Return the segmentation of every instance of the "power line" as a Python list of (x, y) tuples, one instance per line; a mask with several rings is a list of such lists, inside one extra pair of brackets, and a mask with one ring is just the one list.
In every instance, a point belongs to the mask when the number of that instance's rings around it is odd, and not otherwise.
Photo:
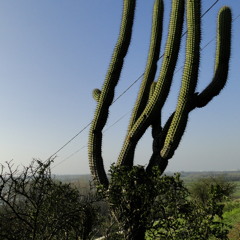
[(129, 111), (123, 115), (111, 125), (106, 129), (102, 132), (105, 133), (107, 131), (115, 125), (124, 118), (131, 112), (131, 110)]
[(64, 148), (78, 136), (85, 130), (90, 126), (91, 122), (89, 123), (75, 135), (67, 142), (54, 153), (49, 157), (46, 161), (49, 159), (50, 159), (54, 156)]
[(64, 162), (68, 160), (68, 159), (72, 157), (82, 150), (88, 146), (86, 145), (85, 145), (79, 149), (68, 156), (61, 161), (55, 165), (51, 167), (51, 169), (55, 168), (60, 165)]
[[(82, 150), (88, 146), (86, 145), (83, 146), (79, 149), (74, 152), (65, 158), (60, 162), (52, 167), (52, 169), (60, 165), (67, 160), (75, 155)], [(102, 132), (104, 133), (108, 131), (108, 130), (114, 126), (120, 121), (128, 115), (131, 111), (131, 110), (129, 111), (123, 115), (118, 119), (111, 125), (106, 129)]]
[(204, 12), (201, 16), (202, 19), (204, 16), (205, 15), (214, 7), (219, 0), (217, 0)]
[(144, 73), (142, 73), (131, 85), (127, 88), (114, 100), (112, 104), (114, 103), (120, 98), (131, 88), (132, 88), (133, 84), (134, 85), (143, 77)]
[[(67, 142), (54, 153), (46, 160), (50, 159), (54, 156), (64, 148), (68, 145), (78, 136), (91, 125), (91, 123), (90, 121), (87, 125), (76, 134)], [(112, 104), (113, 104), (118, 100), (130, 89), (143, 77), (144, 73), (143, 73), (127, 88), (114, 100)], [(201, 16), (202, 19), (216, 4), (219, 0), (216, 0)], [(158, 60), (159, 60), (164, 56), (164, 52), (159, 58)], [(187, 32), (186, 30), (182, 35), (182, 38)], [(181, 66), (181, 68), (177, 70), (177, 72), (182, 68)], [(240, 15), (235, 18), (236, 20)], [(213, 38), (212, 42), (214, 40)]]
[(240, 14), (236, 16), (233, 20), (233, 22), (239, 18), (240, 16)]

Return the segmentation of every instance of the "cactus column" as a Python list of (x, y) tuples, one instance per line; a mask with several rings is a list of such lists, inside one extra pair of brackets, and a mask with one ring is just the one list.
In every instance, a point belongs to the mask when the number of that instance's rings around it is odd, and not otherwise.
[[(217, 39), (217, 46), (216, 51), (214, 77), (207, 87), (200, 93), (195, 92), (198, 79), (200, 52), (201, 26), (201, 0), (172, 0), (172, 9), (169, 24), (168, 37), (166, 43), (162, 65), (159, 72), (159, 76), (156, 79), (157, 62), (159, 58), (163, 20), (163, 0), (156, 0), (153, 9), (152, 29), (148, 59), (137, 99), (135, 103), (124, 142), (116, 164), (119, 166), (134, 166), (134, 154), (136, 146), (139, 140), (150, 126), (152, 127), (153, 147), (153, 152), (146, 170), (150, 173), (154, 166), (158, 166), (162, 173), (165, 169), (169, 160), (174, 154), (184, 133), (186, 127), (190, 112), (196, 108), (204, 107), (212, 100), (214, 96), (218, 95), (225, 85), (228, 74), (230, 54), (232, 11), (226, 6), (220, 9), (218, 16)], [(130, 42), (136, 2), (135, 0), (124, 0), (120, 33), (104, 83), (101, 90), (95, 89), (93, 95), (97, 102), (97, 106), (89, 135), (89, 161), (91, 172), (96, 183), (102, 185), (107, 189), (109, 182), (104, 167), (101, 150), (102, 146), (102, 130), (107, 121), (109, 108), (113, 101), (115, 88), (118, 82), (122, 68), (124, 59), (127, 53)], [(161, 111), (169, 94), (180, 48), (185, 8), (186, 8), (187, 37), (185, 51), (185, 61), (180, 92), (175, 110), (163, 126), (161, 124)]]

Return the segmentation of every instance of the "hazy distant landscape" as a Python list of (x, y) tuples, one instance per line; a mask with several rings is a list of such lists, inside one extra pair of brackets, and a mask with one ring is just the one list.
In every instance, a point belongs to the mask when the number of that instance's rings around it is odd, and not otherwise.
[[(218, 176), (224, 176), (227, 180), (232, 181), (240, 181), (240, 171), (185, 171), (181, 172), (180, 171), (181, 177), (182, 179), (187, 182), (192, 181), (199, 178), (213, 176), (211, 177)], [(54, 175), (55, 178), (60, 180), (64, 182), (72, 182), (77, 180), (84, 181), (91, 181), (92, 179), (91, 175), (89, 174), (78, 174), (80, 175), (72, 174), (67, 174), (65, 175)], [(166, 172), (164, 174), (168, 175), (172, 175), (175, 173), (171, 172)]]
[[(213, 177), (220, 176), (224, 177), (227, 181), (232, 182), (234, 182), (237, 186), (237, 190), (234, 195), (235, 197), (240, 199), (240, 171), (191, 171), (187, 172), (183, 171), (185, 172), (180, 172), (181, 176), (181, 179), (186, 183), (184, 184), (188, 185), (197, 180), (201, 178)], [(54, 175), (54, 177), (62, 182), (67, 182), (74, 183), (78, 182), (81, 185), (85, 186), (92, 182), (92, 178), (90, 174), (76, 175), (66, 174), (68, 175)], [(165, 175), (172, 175), (175, 173), (171, 172), (166, 172)]]

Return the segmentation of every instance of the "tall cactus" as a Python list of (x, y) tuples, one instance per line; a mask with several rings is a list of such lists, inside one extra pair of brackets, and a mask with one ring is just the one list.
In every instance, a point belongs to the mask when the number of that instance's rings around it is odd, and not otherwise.
[[(133, 166), (134, 162), (134, 154), (136, 146), (139, 140), (150, 126), (152, 127), (153, 147), (153, 152), (146, 169), (149, 174), (154, 166), (158, 166), (162, 173), (167, 166), (168, 161), (174, 154), (184, 133), (187, 124), (189, 113), (196, 108), (203, 107), (209, 103), (214, 96), (218, 95), (223, 88), (226, 82), (229, 68), (231, 33), (231, 21), (232, 23), (231, 11), (227, 6), (221, 8), (218, 15), (217, 40), (214, 75), (212, 80), (206, 88), (200, 93), (195, 92), (198, 76), (200, 57), (201, 23), (201, 7), (200, 0), (172, 0), (172, 6), (168, 34), (162, 64), (158, 78), (154, 81), (157, 69), (157, 63), (159, 56), (162, 32), (163, 16), (163, 0), (155, 0), (153, 12), (151, 38), (148, 58), (143, 78), (135, 105), (132, 114), (125, 139), (118, 159), (116, 164), (119, 166)], [(97, 102), (97, 106), (90, 130), (89, 137), (89, 162), (92, 175), (97, 184), (103, 185), (107, 190), (109, 183), (104, 167), (101, 150), (102, 146), (102, 130), (106, 123), (108, 115), (109, 108), (113, 101), (114, 95), (114, 90), (118, 82), (122, 68), (124, 59), (127, 53), (131, 38), (136, 0), (123, 0), (123, 11), (119, 37), (111, 61), (103, 86), (101, 90), (97, 89), (93, 91), (94, 98)], [(186, 8), (187, 37), (186, 44), (186, 54), (181, 87), (176, 108), (165, 124), (161, 127), (161, 111), (169, 94), (180, 48), (185, 9)]]

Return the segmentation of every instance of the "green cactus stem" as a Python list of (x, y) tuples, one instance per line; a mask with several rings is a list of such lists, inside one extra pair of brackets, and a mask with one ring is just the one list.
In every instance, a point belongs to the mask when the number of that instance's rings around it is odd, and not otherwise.
[(226, 83), (228, 74), (231, 49), (230, 44), (231, 46), (231, 32), (232, 16), (231, 11), (229, 7), (225, 6), (220, 9), (218, 16), (217, 39), (217, 44), (215, 60), (215, 73), (211, 83), (203, 90), (201, 94), (198, 95), (197, 102), (197, 107), (203, 107), (207, 105), (213, 98), (213, 97), (217, 96), (224, 87)]
[(125, 57), (127, 53), (131, 38), (132, 32), (132, 28), (134, 17), (135, 8), (136, 2), (135, 0), (124, 0), (123, 11), (120, 30), (119, 36), (114, 50), (109, 68), (102, 88), (100, 96), (95, 113), (94, 118), (91, 125), (89, 137), (89, 163), (91, 172), (94, 179), (96, 183), (101, 184), (106, 187), (108, 186), (108, 181), (104, 167), (103, 162), (101, 150), (102, 146), (102, 130), (107, 121), (109, 108), (112, 103), (114, 96), (114, 89), (118, 82)]
[(143, 111), (135, 123), (128, 132), (127, 136), (124, 143), (118, 159), (118, 165), (133, 165), (134, 154), (136, 145), (148, 127), (152, 124), (152, 120), (161, 110), (165, 102), (169, 92), (173, 76), (174, 70), (175, 69), (179, 51), (183, 23), (184, 11), (184, 0), (172, 0), (172, 7), (170, 19), (169, 29), (162, 66), (158, 80), (156, 84), (154, 92)]
[(147, 62), (145, 71), (144, 72), (143, 78), (139, 91), (135, 105), (132, 114), (128, 128), (130, 132), (132, 127), (143, 111), (149, 99), (149, 92), (151, 88), (152, 84), (154, 80), (157, 68), (157, 64), (159, 57), (161, 42), (162, 35), (163, 13), (163, 1), (161, 0), (156, 0), (154, 6), (153, 10), (152, 23), (151, 38)]
[[(197, 86), (200, 55), (201, 23), (201, 0), (172, 0), (172, 5), (168, 33), (163, 59), (158, 78), (155, 79), (157, 68), (157, 62), (159, 58), (162, 34), (163, 16), (163, 0), (155, 0), (153, 12), (151, 37), (148, 57), (143, 78), (130, 120), (126, 136), (116, 164), (119, 166), (133, 166), (135, 149), (138, 142), (145, 132), (148, 127), (152, 127), (153, 148), (151, 157), (147, 166), (146, 171), (150, 172), (154, 166), (158, 166), (161, 172), (167, 167), (168, 161), (174, 154), (183, 136), (188, 120), (190, 112), (195, 109), (206, 106), (213, 98), (219, 94), (226, 84), (228, 74), (231, 49), (231, 29), (232, 19), (231, 10), (226, 6), (220, 9), (218, 16), (217, 37), (217, 42), (214, 75), (212, 80), (206, 88), (200, 93), (194, 92)], [(130, 43), (136, 0), (123, 0), (123, 11), (120, 32), (119, 36), (103, 86), (101, 90), (95, 89), (93, 92), (93, 96), (97, 103), (96, 109), (90, 130), (89, 137), (89, 163), (91, 172), (96, 183), (108, 188), (108, 181), (103, 162), (101, 150), (102, 148), (102, 130), (107, 121), (109, 108), (113, 101), (114, 95), (114, 91), (119, 79), (125, 57)], [(178, 58), (181, 40), (185, 8), (186, 3), (187, 37), (185, 51), (186, 54), (181, 86), (175, 111), (171, 115), (163, 127), (161, 121), (162, 109), (169, 94), (176, 65)]]
[(165, 140), (164, 145), (160, 153), (161, 157), (165, 159), (169, 159), (173, 156), (174, 152), (177, 147), (185, 129), (187, 123), (190, 106), (192, 98), (194, 94), (197, 82), (198, 76), (199, 63), (200, 53), (200, 41), (201, 37), (200, 30), (200, 0), (193, 1), (187, 0), (187, 27), (188, 31), (187, 33), (186, 54), (186, 58), (185, 62), (181, 88), (175, 113), (174, 115)]

